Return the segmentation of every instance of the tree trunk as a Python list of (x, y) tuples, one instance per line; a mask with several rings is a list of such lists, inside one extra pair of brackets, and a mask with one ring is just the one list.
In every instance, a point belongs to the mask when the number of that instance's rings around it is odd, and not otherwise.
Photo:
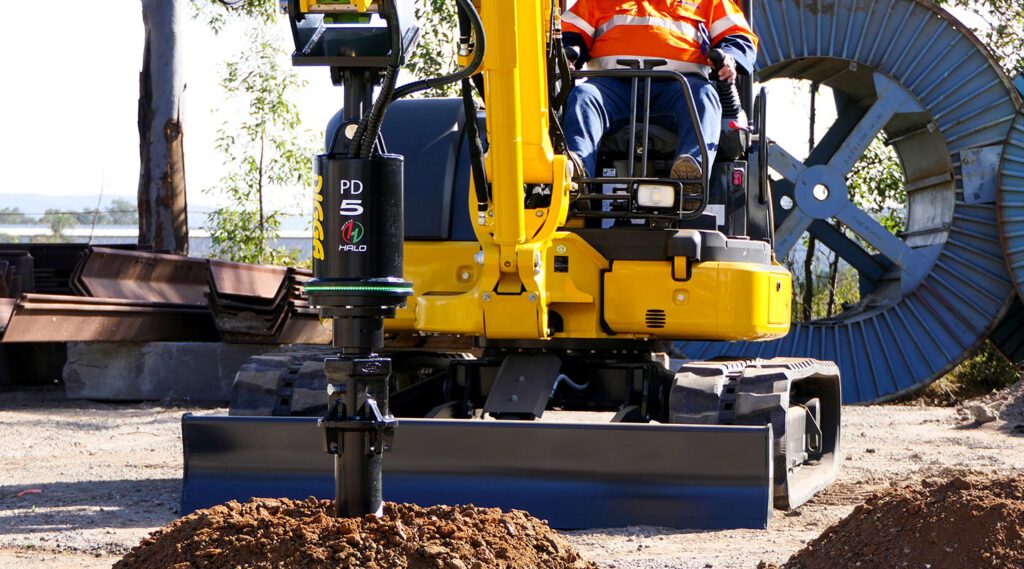
[(179, 53), (178, 19), (184, 17), (183, 0), (142, 0), (142, 6), (145, 35), (144, 59), (141, 73), (138, 121), (140, 140), (140, 173), (138, 193), (139, 227), (139, 246), (185, 254), (188, 250), (188, 235), (183, 132), (180, 111), (181, 98), (184, 88)]
[(807, 250), (804, 262), (804, 280), (802, 321), (811, 321), (813, 316), (814, 280), (813, 266), (816, 244), (816, 238), (811, 234), (808, 239)]
[[(826, 317), (831, 318), (835, 312), (836, 290), (838, 279), (838, 269), (839, 257), (838, 253), (834, 252), (829, 265), (829, 291)], [(838, 221), (835, 224), (837, 230), (842, 231), (842, 226)]]

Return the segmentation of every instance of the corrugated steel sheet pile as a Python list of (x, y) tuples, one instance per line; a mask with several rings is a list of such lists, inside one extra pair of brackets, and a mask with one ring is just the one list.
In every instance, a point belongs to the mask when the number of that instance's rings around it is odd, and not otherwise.
[(329, 343), (330, 334), (302, 294), (301, 284), (311, 277), (307, 270), (227, 262), (119, 248), (62, 244), (58, 245), (6, 245), (0, 248), (0, 332), (1, 343), (86, 341), (113, 342), (190, 341), (276, 344), (281, 343)]

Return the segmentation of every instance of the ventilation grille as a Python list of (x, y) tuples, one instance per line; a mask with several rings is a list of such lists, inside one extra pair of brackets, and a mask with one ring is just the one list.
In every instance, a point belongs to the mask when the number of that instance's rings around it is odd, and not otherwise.
[(664, 310), (658, 309), (648, 309), (646, 312), (645, 320), (647, 328), (657, 329), (664, 328), (666, 323), (666, 315)]

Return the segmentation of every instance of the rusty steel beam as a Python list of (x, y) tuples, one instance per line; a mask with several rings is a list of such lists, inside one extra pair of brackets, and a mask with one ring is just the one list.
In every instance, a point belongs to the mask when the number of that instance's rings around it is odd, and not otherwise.
[(308, 299), (303, 294), (301, 285), (312, 276), (310, 270), (212, 261), (210, 265), (210, 291), (208, 303), (221, 336), (225, 341), (244, 343), (276, 343), (280, 344), (303, 343), (325, 344), (330, 342), (330, 330), (321, 323), (315, 310), (309, 307)]
[(124, 299), (148, 302), (158, 302), (200, 306), (206, 305), (206, 294), (209, 289), (208, 280), (208, 260), (178, 255), (122, 250), (100, 247), (91, 247), (86, 252), (75, 271), (73, 286), (84, 296), (111, 299)]
[(285, 267), (239, 263), (216, 260), (209, 260), (210, 292), (221, 296), (244, 297), (255, 302), (262, 300), (267, 303), (274, 302), (284, 293), (290, 270)]
[(14, 311), (17, 301), (14, 299), (2, 298), (0, 301), (0, 334), (6, 329), (9, 321)]
[(184, 307), (180, 304), (119, 299), (104, 299), (58, 295), (26, 294), (17, 300), (2, 337), (2, 343), (87, 341), (108, 342), (203, 341), (217, 341), (219, 338), (210, 313), (206, 307)]
[(285, 344), (310, 344), (329, 345), (332, 340), (332, 332), (333, 328), (330, 320), (321, 320), (314, 310), (312, 314), (304, 313), (293, 313), (286, 321), (274, 343)]

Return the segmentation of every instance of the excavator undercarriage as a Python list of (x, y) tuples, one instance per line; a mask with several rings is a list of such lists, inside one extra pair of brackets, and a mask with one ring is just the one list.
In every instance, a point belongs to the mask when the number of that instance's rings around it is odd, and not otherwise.
[[(520, 347), (445, 353), (408, 351), (389, 352), (394, 367), (389, 409), (401, 419), (398, 434), (386, 459), (383, 480), (387, 499), (425, 504), (458, 503), (525, 509), (561, 528), (604, 527), (634, 523), (693, 528), (764, 527), (774, 508), (795, 508), (833, 480), (838, 467), (840, 396), (837, 370), (832, 363), (800, 359), (685, 361), (674, 375), (666, 366), (667, 356), (648, 344), (613, 350), (530, 350)], [(323, 453), (315, 419), (326, 411), (324, 359), (337, 353), (329, 347), (288, 347), (251, 359), (236, 376), (230, 417), (186, 416), (183, 422), (186, 460), (184, 512), (226, 501), (264, 495), (331, 497), (334, 485), (330, 458)]]

